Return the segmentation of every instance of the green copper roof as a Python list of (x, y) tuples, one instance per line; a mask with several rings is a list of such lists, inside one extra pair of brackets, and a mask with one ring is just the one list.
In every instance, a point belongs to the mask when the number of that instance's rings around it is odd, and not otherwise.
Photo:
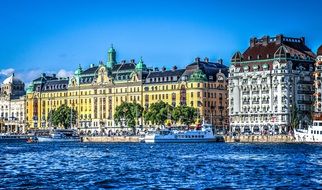
[(83, 71), (81, 67), (81, 65), (79, 65), (78, 69), (73, 73), (76, 75), (80, 75)]
[(115, 53), (116, 51), (113, 47), (113, 43), (108, 51), (108, 53)]
[(141, 57), (138, 63), (135, 68), (137, 70), (142, 70), (146, 69), (146, 66), (143, 61), (142, 57)]
[(202, 82), (207, 81), (207, 77), (206, 76), (203, 72), (202, 70), (198, 69), (190, 76), (189, 81), (196, 82)]
[(32, 93), (34, 88), (34, 86), (33, 81), (28, 87), (26, 92), (28, 93)]

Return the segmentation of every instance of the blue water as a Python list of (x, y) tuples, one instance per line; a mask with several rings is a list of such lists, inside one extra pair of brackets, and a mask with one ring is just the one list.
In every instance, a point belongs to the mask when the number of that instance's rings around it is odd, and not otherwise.
[(102, 188), (141, 189), (153, 188), (160, 189), (177, 188), (202, 189), (206, 188), (245, 189), (281, 188), (292, 189), (303, 189), (322, 188), (322, 145), (314, 144), (227, 144), (223, 143), (203, 144), (84, 144), (80, 143), (54, 144), (47, 143), (29, 144), (0, 144), (0, 188), (5, 189), (11, 188), (60, 189), (95, 189)]

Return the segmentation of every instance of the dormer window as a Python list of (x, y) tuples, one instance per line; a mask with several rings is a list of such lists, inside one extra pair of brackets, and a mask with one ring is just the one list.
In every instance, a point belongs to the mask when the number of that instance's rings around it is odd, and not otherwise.
[(245, 66), (243, 67), (244, 71), (249, 71), (249, 67), (247, 66)]

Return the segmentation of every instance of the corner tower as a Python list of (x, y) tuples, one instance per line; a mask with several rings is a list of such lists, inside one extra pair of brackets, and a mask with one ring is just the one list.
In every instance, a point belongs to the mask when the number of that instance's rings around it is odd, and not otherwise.
[(112, 68), (113, 68), (113, 67), (116, 63), (116, 52), (114, 48), (113, 47), (113, 43), (108, 51), (108, 56), (107, 67)]

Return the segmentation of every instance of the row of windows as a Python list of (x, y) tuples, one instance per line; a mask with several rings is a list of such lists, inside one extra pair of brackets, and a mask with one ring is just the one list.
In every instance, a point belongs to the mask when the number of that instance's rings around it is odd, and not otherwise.
[(311, 134), (322, 134), (322, 131), (312, 130), (311, 129)]
[(204, 138), (204, 135), (177, 135), (177, 138), (189, 138), (187, 139), (194, 138)]
[(168, 77), (163, 77), (149, 78), (147, 80), (148, 84), (150, 82), (165, 82), (174, 81), (178, 81), (176, 80), (180, 77), (178, 76), (170, 76), (172, 77), (166, 76)]
[[(45, 88), (45, 90), (58, 90), (67, 89), (67, 85), (65, 84), (58, 84), (54, 85), (47, 85)], [(38, 86), (39, 91), (40, 90), (40, 86)]]
[[(152, 90), (150, 91), (165, 90), (172, 90), (177, 89), (176, 86), (177, 85), (166, 85), (162, 86), (153, 86), (149, 88), (150, 87), (145, 87), (144, 90), (147, 91)], [(115, 93), (132, 92), (140, 92), (140, 87), (127, 87), (125, 88), (119, 88), (115, 89)], [(220, 85), (216, 86), (215, 84), (209, 84), (197, 83), (197, 88), (211, 88), (224, 89), (226, 88), (222, 85)], [(65, 97), (67, 96), (67, 92), (61, 92), (59, 93), (53, 93), (43, 94), (41, 97)], [(109, 94), (113, 93), (111, 88), (107, 90), (94, 90), (93, 94), (104, 94), (109, 93)], [(91, 91), (80, 91), (80, 95), (90, 95), (92, 94)], [(74, 91), (76, 92), (69, 92), (68, 95), (71, 96), (76, 96), (78, 95), (78, 91)], [(194, 87), (193, 84), (190, 84), (191, 89), (192, 88)]]

